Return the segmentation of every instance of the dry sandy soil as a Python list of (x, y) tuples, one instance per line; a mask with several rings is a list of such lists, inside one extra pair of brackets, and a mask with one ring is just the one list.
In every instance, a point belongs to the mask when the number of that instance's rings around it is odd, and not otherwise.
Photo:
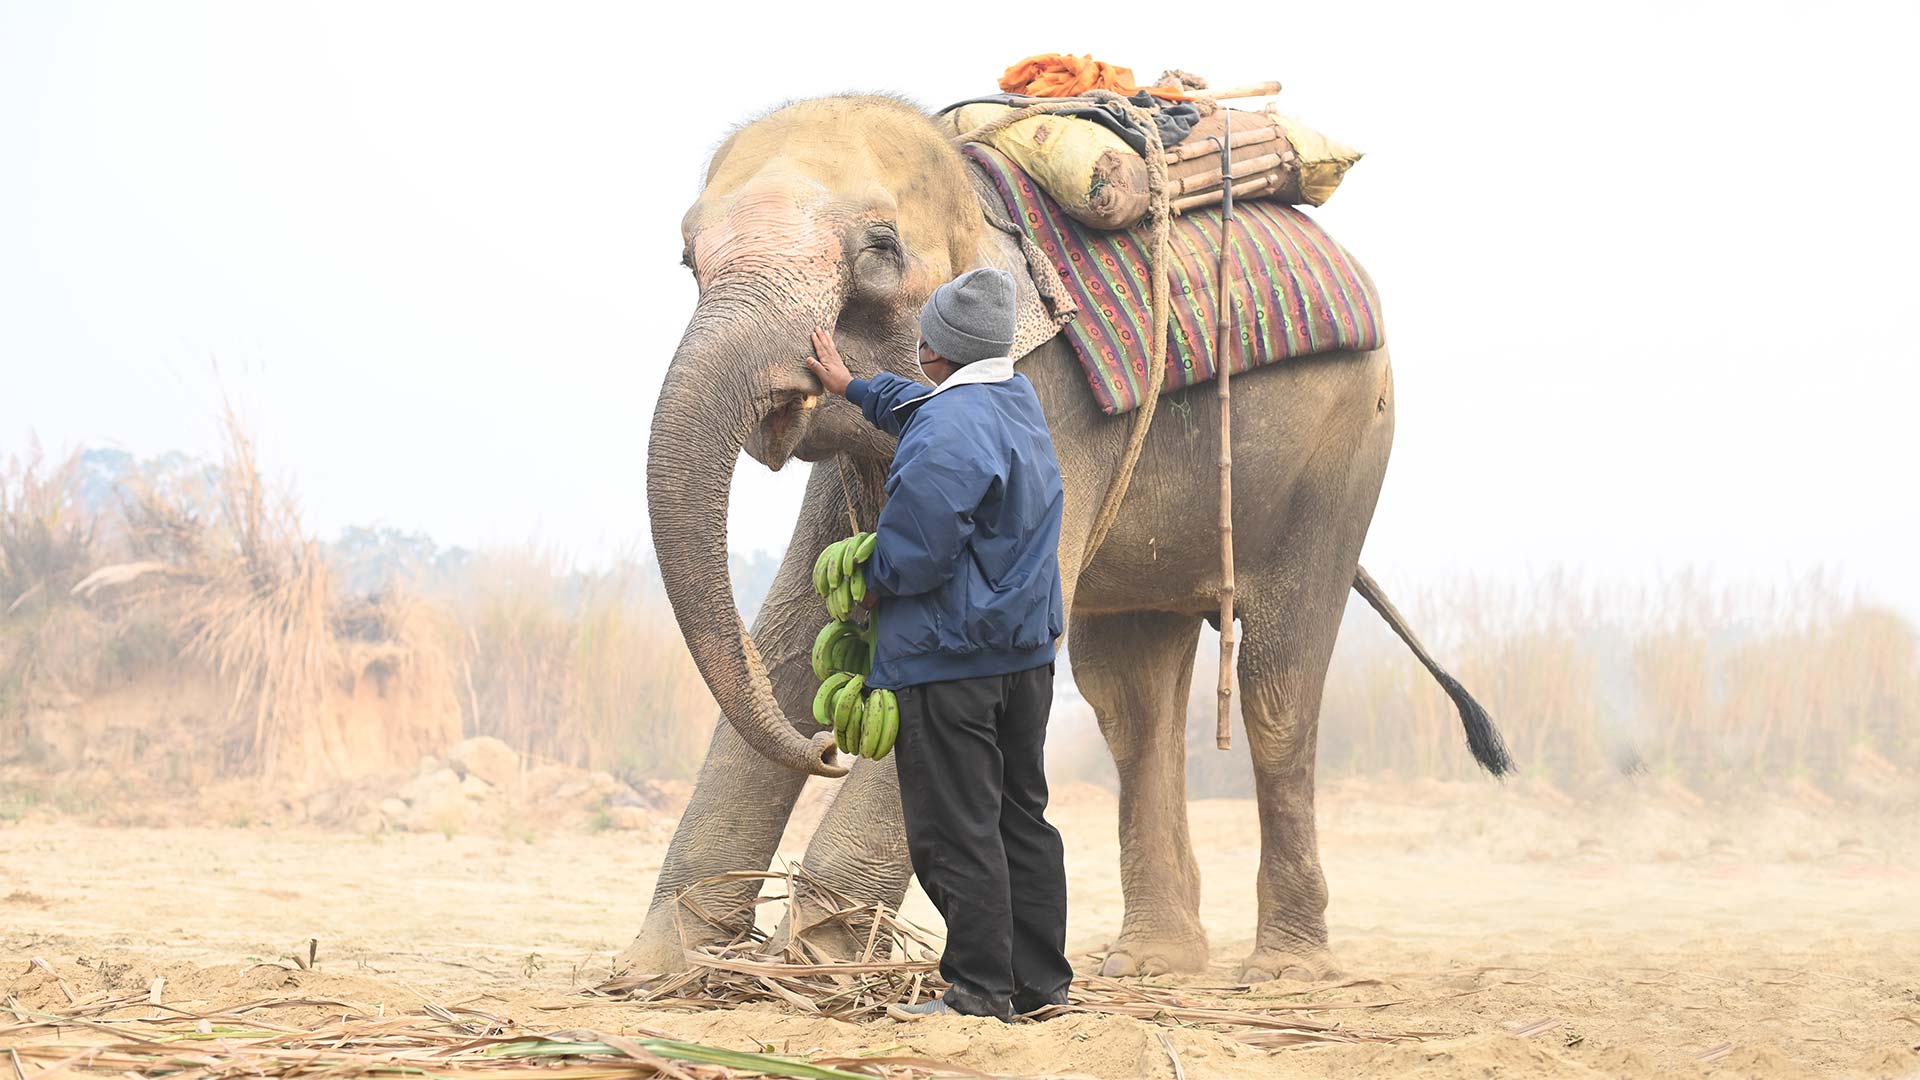
[[(1172, 1039), (1189, 1077), (1920, 1076), (1920, 822), (1910, 813), (1847, 811), (1806, 792), (1739, 807), (1703, 805), (1683, 792), (1644, 783), (1578, 802), (1539, 786), (1485, 784), (1386, 786), (1350, 781), (1323, 791), (1320, 813), (1335, 945), (1350, 978), (1379, 981), (1330, 989), (1277, 982), (1235, 1000), (1397, 1003), (1316, 1014), (1347, 1027), (1438, 1033), (1417, 1042), (1258, 1052), (1211, 1032), (1177, 1030)], [(743, 1047), (838, 1053), (893, 1047), (999, 1074), (1172, 1077), (1173, 1067), (1153, 1028), (1130, 1018), (1082, 1016), (1008, 1027), (989, 1021), (847, 1024), (764, 1008), (673, 1013), (568, 996), (607, 975), (610, 957), (637, 928), (664, 850), (666, 830), (506, 838), (231, 828), (118, 829), (46, 822), (0, 826), (0, 998), (53, 1006), (54, 983), (29, 961), (41, 957), (78, 992), (168, 980), (168, 999), (223, 1004), (298, 991), (411, 1009), (424, 1000), (474, 1003), (538, 1029), (654, 1030)], [(1252, 803), (1208, 800), (1192, 806), (1216, 964), (1204, 975), (1160, 981), (1192, 987), (1225, 984), (1250, 943), (1258, 840)], [(1072, 943), (1084, 967), (1118, 925), (1121, 911), (1112, 797), (1093, 787), (1059, 791), (1055, 819), (1068, 838)], [(307, 938), (320, 941), (316, 971), (262, 965), (304, 949)], [(927, 926), (938, 923), (917, 891), (905, 914)], [(804, 842), (802, 814), (787, 847), (796, 857)]]

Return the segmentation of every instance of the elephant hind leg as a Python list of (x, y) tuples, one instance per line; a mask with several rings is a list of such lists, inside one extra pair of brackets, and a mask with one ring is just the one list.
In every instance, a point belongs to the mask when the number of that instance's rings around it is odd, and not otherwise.
[(1119, 826), (1125, 911), (1121, 930), (1103, 966), (1103, 975), (1128, 975), (1199, 970), (1208, 962), (1208, 941), (1199, 917), (1200, 874), (1192, 853), (1185, 797), (1185, 739), (1187, 704), (1200, 622), (1199, 617), (1158, 612), (1073, 616), (1069, 637), (1075, 682), (1094, 710), (1115, 760), (1120, 781)]
[(1345, 577), (1328, 573), (1330, 586), (1288, 593), (1283, 602), (1259, 603), (1243, 614), (1245, 637), (1238, 663), (1241, 706), (1254, 766), (1262, 851), (1257, 882), (1258, 914), (1255, 948), (1243, 963), (1239, 977), (1250, 983), (1276, 978), (1319, 980), (1337, 974), (1324, 917), (1329, 897), (1317, 845), (1314, 794), (1317, 731), (1321, 696), (1344, 601)]

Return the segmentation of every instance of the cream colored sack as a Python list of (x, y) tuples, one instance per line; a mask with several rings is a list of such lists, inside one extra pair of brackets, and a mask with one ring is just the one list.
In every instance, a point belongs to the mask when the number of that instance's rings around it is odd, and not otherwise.
[(1299, 189), (1304, 202), (1316, 207), (1324, 204), (1338, 187), (1348, 169), (1363, 156), (1361, 152), (1328, 137), (1285, 114), (1270, 109), (1266, 114), (1281, 130), (1299, 160)]
[[(1146, 164), (1123, 139), (1099, 123), (1065, 116), (1034, 116), (986, 136), (982, 141), (1008, 156), (1075, 220), (1091, 227), (1110, 230), (1130, 228), (1146, 215), (1148, 207)], [(955, 138), (977, 129), (1014, 110), (1009, 106), (978, 102), (955, 109), (938, 118), (949, 136)]]

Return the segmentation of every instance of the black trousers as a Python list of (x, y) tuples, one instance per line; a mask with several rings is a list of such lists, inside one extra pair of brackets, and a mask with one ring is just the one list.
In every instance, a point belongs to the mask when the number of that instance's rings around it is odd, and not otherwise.
[(911, 864), (949, 930), (940, 973), (950, 985), (947, 1004), (961, 1013), (1002, 1016), (1064, 1001), (1073, 972), (1065, 956), (1066, 885), (1061, 835), (1043, 818), (1048, 797), (1043, 750), (1052, 697), (1052, 664), (1013, 674), (918, 685), (898, 691), (901, 721), (895, 750)]

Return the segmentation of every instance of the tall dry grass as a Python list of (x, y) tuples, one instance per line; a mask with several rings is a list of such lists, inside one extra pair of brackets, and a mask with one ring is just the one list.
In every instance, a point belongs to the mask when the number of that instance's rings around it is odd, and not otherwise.
[[(234, 713), (251, 715), (251, 753), (261, 772), (271, 776), (308, 776), (333, 770), (294, 760), (294, 750), (308, 746), (330, 687), (345, 660), (333, 627), (334, 596), (328, 567), (317, 542), (305, 535), (290, 497), (270, 497), (260, 477), (255, 449), (229, 406), (224, 413), (225, 450), (218, 489), (219, 527), (200, 530), (179, 566), (187, 586), (180, 600), (179, 626), (186, 656), (201, 661), (235, 686)], [(176, 530), (169, 539), (185, 540)]]
[(30, 441), (23, 455), (11, 455), (0, 469), (0, 614), (16, 615), (29, 606), (52, 607), (87, 571), (93, 558), (94, 524), (90, 517), (75, 510), (71, 495), (78, 468), (78, 454), (50, 462), (37, 442)]
[[(264, 479), (255, 447), (231, 407), (222, 408), (223, 458), (212, 466), (173, 457), (113, 477), (111, 498), (79, 505), (76, 458), (49, 463), (35, 446), (0, 470), (0, 765), (75, 745), (74, 738), (33, 738), (74, 722), (69, 712), (109, 686), (206, 675), (230, 690), (231, 711), (204, 720), (194, 754), (215, 759), (218, 772), (306, 784), (406, 767), (469, 734), (497, 735), (529, 756), (647, 776), (685, 777), (696, 771), (717, 714), (648, 567), (631, 558), (606, 569), (578, 570), (555, 554), (517, 548), (435, 560), (426, 538), (393, 532), (394, 551), (380, 546), (391, 530), (358, 530), (344, 567), (304, 528), (295, 502)], [(342, 589), (346, 579), (369, 583), (357, 591)]]
[(70, 493), (78, 456), (50, 463), (37, 443), (30, 443), (24, 455), (11, 455), (0, 470), (0, 756), (27, 743), (23, 717), (34, 704), (34, 694), (67, 697), (85, 676), (85, 659), (55, 646), (59, 640), (73, 637), (85, 627), (70, 627), (64, 602), (67, 590), (86, 572), (93, 556), (93, 528), (71, 505)]
[(630, 559), (598, 572), (572, 569), (554, 553), (522, 548), (484, 554), (438, 588), (457, 612), (463, 630), (462, 675), (469, 732), (499, 737), (522, 751), (578, 765), (649, 776), (684, 777), (697, 770), (717, 709), (688, 653), (669, 608), (647, 584), (646, 569)]
[[(1780, 587), (1717, 582), (1700, 574), (1680, 574), (1646, 585), (1602, 584), (1563, 572), (1518, 585), (1468, 580), (1404, 592), (1403, 609), (1438, 657), (1493, 714), (1524, 773), (1572, 785), (1648, 773), (1700, 789), (1723, 790), (1803, 781), (1833, 792), (1920, 769), (1920, 641), (1913, 623), (1817, 574)], [(1460, 779), (1475, 775), (1452, 704), (1370, 611), (1357, 603), (1348, 612), (1322, 700), (1319, 758), (1321, 775), (1370, 774)], [(1189, 727), (1208, 736), (1191, 744), (1200, 788), (1250, 792), (1250, 768), (1211, 751), (1211, 683), (1198, 678)]]
[[(422, 637), (362, 639), (351, 632), (353, 606), (336, 592), (320, 544), (304, 532), (295, 503), (263, 482), (253, 445), (230, 407), (222, 411), (226, 450), (217, 468), (120, 476), (110, 504), (78, 506), (75, 468), (10, 467), (0, 511), (9, 601), (0, 611), (5, 695), (0, 697), (0, 762), (59, 746), (82, 759), (52, 763), (72, 767), (138, 764), (102, 760), (71, 734), (82, 723), (73, 711), (110, 684), (204, 673), (231, 690), (228, 715), (202, 718), (192, 753), (215, 760), (217, 770), (306, 784), (412, 763), (423, 749), (441, 749), (459, 734), (448, 665), (439, 659), (441, 646)], [(361, 695), (361, 678), (377, 662), (383, 691), (395, 691), (410, 707), (395, 710), (380, 703), (395, 694)], [(405, 613), (362, 598), (358, 608), (376, 608), (376, 630)], [(114, 717), (116, 726), (140, 726), (140, 717)]]

